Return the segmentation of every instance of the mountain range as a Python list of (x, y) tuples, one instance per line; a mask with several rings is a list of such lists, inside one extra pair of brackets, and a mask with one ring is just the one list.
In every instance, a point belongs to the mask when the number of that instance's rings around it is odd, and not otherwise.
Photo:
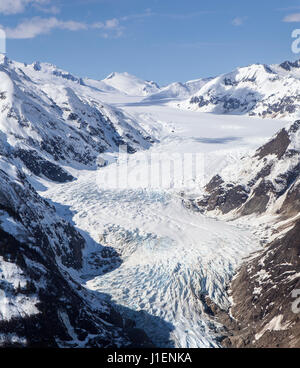
[[(257, 347), (300, 347), (299, 314), (292, 313), (293, 291), (300, 289), (299, 237), (300, 187), (300, 82), (300, 62), (285, 62), (279, 65), (252, 65), (215, 78), (206, 78), (160, 87), (155, 82), (142, 80), (127, 73), (114, 73), (99, 81), (75, 76), (51, 64), (37, 62), (30, 64), (15, 62), (2, 55), (0, 61), (0, 347), (151, 347), (160, 343), (166, 347), (213, 346)], [(124, 194), (101, 191), (96, 195), (91, 186), (103, 172), (98, 158), (105, 153), (114, 162), (120, 146), (126, 146), (131, 160), (139, 162), (139, 153), (167, 147), (173, 142), (177, 148), (192, 141), (197, 149), (203, 145), (217, 144), (224, 148), (237, 140), (232, 132), (243, 127), (231, 124), (220, 127), (224, 132), (222, 137), (206, 136), (211, 131), (192, 132), (188, 137), (185, 129), (192, 114), (197, 117), (203, 116), (208, 122), (216, 115), (232, 115), (249, 124), (259, 117), (263, 125), (270, 118), (282, 121), (283, 128), (254, 152), (231, 152), (232, 162), (228, 164), (228, 150), (220, 149), (214, 158), (222, 157), (227, 164), (215, 174), (197, 194), (187, 198), (185, 193), (129, 191)], [(186, 250), (200, 235), (183, 231), (192, 227), (209, 232), (215, 226), (217, 235), (224, 230), (216, 223), (205, 223), (211, 217), (223, 221), (229, 248), (234, 238), (233, 256), (227, 261), (221, 237), (208, 239), (195, 265)], [(128, 260), (133, 269), (126, 269), (128, 280), (144, 290), (142, 278), (147, 281), (148, 293), (142, 297), (133, 293), (133, 305), (138, 299), (140, 309), (117, 303), (120, 292), (124, 301), (130, 291), (122, 285), (115, 290), (123, 275), (118, 273)], [(237, 268), (237, 256), (241, 262), (239, 238), (251, 250), (250, 237), (240, 235), (238, 228), (250, 223), (260, 243), (255, 252)], [(160, 257), (151, 272), (164, 275), (161, 279), (148, 278), (142, 262), (149, 249), (154, 252), (149, 258), (155, 259), (157, 250)], [(176, 258), (165, 265), (166, 252), (176, 241), (185, 246), (177, 254), (184, 254), (190, 263), (184, 265), (184, 256)], [(160, 288), (171, 300), (180, 295), (171, 312), (162, 300), (156, 304), (155, 290)], [(222, 250), (217, 261), (204, 258), (214, 242)], [(184, 313), (192, 322), (186, 321), (176, 329), (169, 326), (177, 317), (176, 313)], [(165, 108), (182, 117), (179, 127), (172, 120), (173, 116), (155, 115)], [(131, 258), (140, 243), (147, 249), (135, 261)], [(168, 224), (160, 235), (158, 224), (154, 229), (147, 223), (158, 221)], [(109, 288), (101, 289), (102, 276), (114, 281)], [(130, 226), (123, 228), (130, 217), (130, 211), (134, 214)], [(88, 213), (82, 212), (88, 199), (90, 207)], [(229, 306), (226, 286), (233, 301)], [(155, 205), (160, 207), (156, 215), (152, 214)], [(157, 338), (158, 325), (164, 329)], [(180, 229), (185, 220), (190, 225)], [(179, 238), (170, 239), (176, 231)], [(89, 225), (97, 230), (88, 232)], [(187, 326), (195, 329), (189, 334)], [(67, 204), (62, 200), (69, 195)], [(190, 309), (187, 303), (197, 306)], [(102, 199), (100, 211), (97, 206)]]

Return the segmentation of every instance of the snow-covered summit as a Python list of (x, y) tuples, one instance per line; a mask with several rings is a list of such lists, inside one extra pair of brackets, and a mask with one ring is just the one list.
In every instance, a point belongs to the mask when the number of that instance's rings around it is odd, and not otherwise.
[(159, 90), (159, 86), (155, 82), (151, 81), (146, 81), (142, 80), (137, 77), (130, 74), (126, 72), (122, 73), (113, 72), (102, 81), (105, 84), (112, 87), (117, 90), (128, 95), (135, 96), (146, 96), (153, 93), (157, 92)]

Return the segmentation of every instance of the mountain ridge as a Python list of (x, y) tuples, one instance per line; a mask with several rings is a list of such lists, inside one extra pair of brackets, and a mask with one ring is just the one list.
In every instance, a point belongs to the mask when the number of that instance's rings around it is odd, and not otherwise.
[(1, 96), (0, 103), (1, 112), (0, 121), (2, 146), (4, 150), (11, 152), (35, 175), (59, 182), (66, 181), (73, 179), (63, 166), (95, 168), (98, 156), (104, 152), (117, 152), (120, 145), (127, 145), (129, 154), (141, 149), (149, 148), (152, 138), (134, 121), (122, 111), (101, 102), (98, 96), (98, 92), (87, 86), (79, 79), (63, 72), (50, 64), (36, 63), (29, 65), (14, 62), (4, 57), (0, 63)]
[(205, 112), (212, 112), (220, 114), (247, 114), (252, 116), (295, 119), (299, 117), (300, 83), (299, 61), (293, 62), (286, 61), (280, 64), (267, 65), (265, 64), (253, 64), (249, 66), (238, 68), (231, 72), (223, 74), (213, 79), (207, 83), (196, 93), (187, 100), (179, 104), (180, 108), (188, 109)]

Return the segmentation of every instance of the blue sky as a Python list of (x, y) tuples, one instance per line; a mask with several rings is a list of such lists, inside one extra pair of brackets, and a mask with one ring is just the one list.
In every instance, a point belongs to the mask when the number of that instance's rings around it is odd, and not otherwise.
[(0, 0), (0, 24), (7, 34), (7, 55), (12, 59), (31, 63), (36, 60), (50, 62), (77, 75), (101, 79), (113, 71), (126, 71), (144, 79), (153, 80), (163, 85), (175, 81), (184, 81), (201, 77), (213, 76), (250, 63), (276, 63), (300, 58), (300, 54), (293, 54), (291, 50), (292, 39), (291, 34), (294, 29), (300, 28), (300, 0), (254, 0), (250, 2), (234, 0), (217, 0), (211, 1), (191, 0)]

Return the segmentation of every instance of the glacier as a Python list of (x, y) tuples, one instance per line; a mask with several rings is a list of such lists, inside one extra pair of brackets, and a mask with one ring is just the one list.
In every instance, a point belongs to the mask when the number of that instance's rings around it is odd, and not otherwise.
[[(265, 119), (263, 125), (261, 119), (237, 116), (224, 116), (179, 110), (168, 105), (152, 104), (145, 106), (142, 100), (119, 96), (114, 105), (140, 124), (143, 129), (156, 138), (157, 142), (146, 151), (146, 155), (197, 152), (204, 154), (204, 178), (196, 177), (196, 184), (191, 191), (181, 188), (154, 189), (143, 185), (139, 188), (114, 188), (114, 182), (101, 188), (101, 177), (114, 169), (115, 161), (111, 160), (108, 166), (99, 168), (95, 171), (80, 171), (72, 172), (78, 179), (72, 183), (48, 185), (48, 189), (41, 194), (55, 203), (66, 207), (77, 228), (90, 235), (95, 241), (105, 246), (113, 247), (121, 257), (122, 263), (108, 273), (100, 273), (87, 267), (80, 277), (86, 288), (108, 295), (120, 313), (136, 322), (137, 327), (143, 329), (155, 345), (162, 347), (219, 347), (223, 327), (206, 315), (202, 296), (208, 296), (222, 308), (227, 309), (231, 305), (225, 289), (245, 257), (261, 248), (259, 239), (254, 236), (250, 225), (239, 226), (208, 218), (186, 206), (185, 201), (200, 191), (200, 182), (210, 177), (226, 164), (239, 161), (241, 156), (254, 149), (280, 127), (285, 125), (286, 121)], [(140, 170), (141, 160), (139, 152), (128, 157), (130, 171), (134, 173)]]

